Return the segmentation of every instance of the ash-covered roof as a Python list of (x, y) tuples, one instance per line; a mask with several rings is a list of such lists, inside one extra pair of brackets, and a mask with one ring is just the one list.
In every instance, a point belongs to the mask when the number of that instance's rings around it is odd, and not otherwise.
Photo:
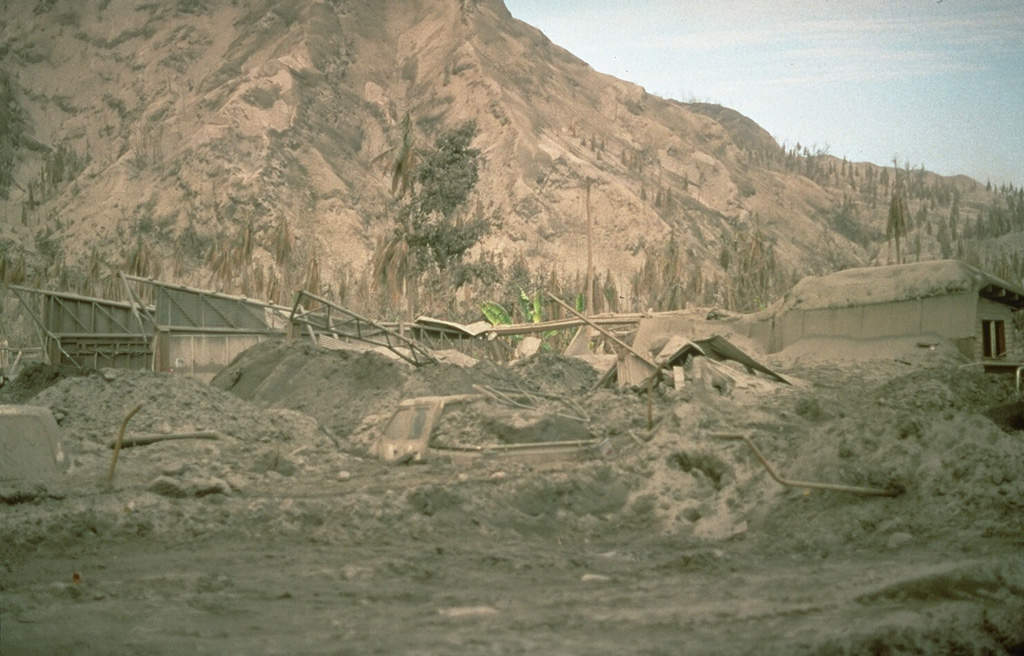
[(973, 293), (1017, 309), (1024, 308), (1024, 289), (995, 277), (971, 266), (955, 260), (940, 260), (908, 264), (850, 269), (819, 277), (803, 278), (784, 298), (778, 310), (839, 308), (950, 295)]

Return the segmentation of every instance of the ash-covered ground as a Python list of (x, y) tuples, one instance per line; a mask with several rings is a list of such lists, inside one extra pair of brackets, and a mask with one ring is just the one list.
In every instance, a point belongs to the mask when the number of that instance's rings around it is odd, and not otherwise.
[[(0, 606), (3, 654), (266, 654), (467, 653), (514, 654), (928, 653), (1021, 654), (1024, 648), (1024, 434), (1015, 411), (1012, 379), (991, 374), (938, 350), (893, 342), (855, 349), (836, 344), (803, 345), (764, 360), (793, 385), (730, 368), (737, 385), (727, 397), (693, 379), (679, 389), (659, 385), (649, 403), (644, 392), (591, 388), (602, 372), (581, 360), (543, 353), (510, 366), (483, 362), (411, 367), (373, 352), (329, 351), (298, 343), (265, 343), (242, 355), (208, 386), (180, 376), (114, 370), (78, 376), (39, 372), (5, 387), (0, 399), (48, 407), (58, 419), (72, 469), (59, 480), (0, 483)], [(373, 456), (374, 441), (401, 399), (470, 394), (484, 397), (447, 408), (434, 431), (435, 445), (479, 445), (566, 439), (596, 440), (601, 446), (528, 461), (498, 451), (464, 462), (435, 450), (426, 463), (388, 466)], [(127, 435), (215, 431), (219, 438), (168, 440), (121, 450), (113, 484), (107, 484), (112, 442), (123, 416), (140, 403)], [(897, 491), (892, 498), (779, 485), (744, 442), (718, 434), (748, 434), (781, 477)], [(480, 390), (516, 390), (537, 407), (515, 408)]]

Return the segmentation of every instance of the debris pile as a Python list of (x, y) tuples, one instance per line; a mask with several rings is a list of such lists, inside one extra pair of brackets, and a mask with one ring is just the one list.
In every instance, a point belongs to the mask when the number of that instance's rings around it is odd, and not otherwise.
[[(197, 538), (238, 539), (257, 548), (278, 539), (317, 545), (397, 549), (399, 545), (450, 544), (490, 551), (496, 543), (524, 553), (559, 545), (607, 544), (604, 554), (628, 545), (628, 558), (657, 561), (657, 573), (728, 572), (739, 562), (815, 562), (835, 555), (968, 552), (981, 540), (1020, 540), (1024, 498), (1024, 442), (1016, 429), (994, 423), (985, 412), (1014, 399), (1013, 383), (955, 363), (923, 361), (912, 367), (894, 359), (792, 364), (784, 352), (755, 369), (735, 357), (715, 363), (715, 371), (733, 382), (724, 388), (700, 382), (698, 352), (662, 345), (686, 356), (683, 383), (595, 388), (602, 371), (579, 359), (542, 352), (509, 365), (449, 357), (417, 368), (376, 352), (329, 350), (298, 342), (263, 342), (240, 356), (209, 385), (182, 376), (117, 370), (63, 378), (28, 400), (54, 413), (72, 469), (61, 484), (2, 486), (0, 500), (9, 505), (0, 522), (0, 554), (13, 558), (44, 546), (60, 549), (83, 541), (189, 543)], [(113, 485), (105, 484), (116, 429), (129, 410), (142, 404), (130, 421)], [(413, 448), (382, 453), (381, 435), (406, 439)], [(993, 583), (1014, 608), (1024, 607), (1017, 593)], [(588, 581), (614, 584), (614, 578), (595, 573)], [(877, 497), (850, 487), (896, 493)], [(441, 559), (461, 555), (427, 549)], [(765, 372), (784, 371), (785, 383)], [(809, 488), (787, 481), (824, 483)]]

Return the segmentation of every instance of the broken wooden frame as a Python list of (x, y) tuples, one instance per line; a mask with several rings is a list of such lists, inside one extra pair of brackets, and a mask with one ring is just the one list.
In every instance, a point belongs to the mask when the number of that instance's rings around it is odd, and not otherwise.
[(443, 453), (455, 464), (470, 464), (479, 458), (498, 457), (539, 465), (560, 461), (576, 459), (583, 455), (601, 448), (602, 439), (582, 440), (488, 445), (448, 445), (431, 447), (437, 451)]
[(376, 455), (386, 463), (395, 465), (410, 462), (423, 462), (427, 460), (430, 447), (429, 443), (433, 429), (446, 405), (469, 402), (484, 398), (482, 394), (466, 395), (434, 396), (408, 399), (401, 402), (380, 433), (373, 447)]
[(708, 338), (690, 341), (686, 340), (683, 345), (666, 357), (657, 365), (655, 371), (639, 385), (637, 389), (644, 389), (649, 387), (654, 383), (660, 382), (663, 371), (683, 362), (692, 357), (702, 356), (711, 361), (733, 360), (743, 366), (748, 373), (760, 372), (778, 382), (789, 385), (791, 384), (786, 378), (756, 361), (723, 337), (716, 334)]
[[(7, 380), (12, 380), (16, 378), (20, 372), (23, 357), (26, 352), (31, 353), (39, 353), (41, 357), (44, 350), (40, 347), (18, 348), (13, 348), (6, 346), (7, 340), (4, 339), (0, 341), (0, 385)], [(16, 353), (12, 362), (10, 357), (10, 353)]]
[(432, 449), (453, 455), (453, 460), (464, 460), (490, 454), (516, 454), (517, 459), (531, 459), (539, 454), (577, 454), (581, 450), (597, 446), (600, 439), (484, 445), (431, 445), (433, 430), (446, 407), (454, 404), (467, 403), (488, 399), (514, 408), (532, 409), (536, 407), (515, 398), (519, 397), (537, 405), (540, 400), (557, 401), (579, 413), (580, 415), (560, 414), (570, 419), (587, 422), (589, 418), (583, 409), (571, 399), (540, 393), (480, 386), (474, 386), (478, 394), (420, 397), (403, 400), (378, 435), (373, 445), (372, 451), (386, 463), (395, 465), (413, 462), (426, 462)]
[(399, 333), (410, 335), (421, 344), (433, 350), (455, 350), (478, 359), (484, 358), (499, 362), (508, 361), (513, 353), (513, 348), (501, 340), (494, 339), (494, 335), (490, 332), (492, 325), (484, 320), (467, 325), (420, 315), (413, 324), (398, 324)]
[[(578, 315), (574, 318), (554, 320), (535, 323), (496, 325), (489, 328), (486, 332), (491, 335), (500, 336), (515, 336), (536, 333), (542, 333), (554, 330), (563, 330), (577, 328), (583, 325), (588, 325), (595, 328), (598, 326), (635, 325), (642, 319), (643, 315), (635, 314), (607, 314), (584, 317)], [(568, 308), (566, 304), (559, 302), (563, 307)], [(570, 309), (571, 313), (576, 314), (574, 310)]]
[(595, 329), (611, 341), (618, 345), (648, 364), (655, 367), (657, 366), (647, 358), (635, 350), (629, 345), (619, 339), (610, 332), (576, 311), (552, 293), (548, 292), (548, 296), (579, 320), (588, 326)]
[(322, 335), (339, 340), (354, 340), (386, 348), (403, 360), (415, 366), (437, 362), (427, 349), (416, 341), (378, 323), (361, 316), (328, 300), (303, 290), (298, 293), (289, 318), (293, 331), (305, 329), (312, 336)]
[(514, 338), (555, 331), (570, 330), (591, 325), (609, 326), (623, 326), (636, 325), (642, 318), (642, 314), (602, 314), (584, 319), (574, 318), (553, 320), (535, 323), (505, 324), (492, 324), (481, 322), (465, 325), (421, 316), (412, 324), (400, 324), (399, 328), (403, 334), (409, 330), (420, 343), (436, 349), (453, 348), (476, 357), (483, 357), (499, 362), (510, 360), (515, 356), (515, 349), (507, 341), (497, 338)]
[[(620, 340), (608, 331), (589, 320), (552, 294), (548, 293), (549, 297), (590, 327), (596, 330), (653, 370), (636, 388), (650, 391), (660, 380), (663, 371), (689, 355), (712, 356), (720, 360), (729, 359), (739, 362), (750, 372), (759, 371), (782, 383), (790, 384), (785, 378), (746, 355), (743, 351), (721, 336), (713, 335), (707, 339), (692, 341), (686, 340), (683, 345), (659, 364), (646, 357), (633, 347)], [(590, 392), (608, 383), (618, 367), (618, 364), (599, 378)]]
[[(121, 441), (121, 448), (129, 448), (139, 446), (144, 446), (166, 441), (187, 440), (218, 440), (223, 439), (223, 435), (217, 431), (207, 430), (203, 431), (194, 431), (178, 433), (150, 433), (124, 437)], [(112, 449), (116, 448), (117, 440), (115, 439), (108, 444), (108, 448)]]
[[(473, 385), (474, 389), (497, 402), (514, 408), (527, 409), (536, 409), (542, 401), (552, 401), (570, 409), (575, 414), (559, 412), (554, 414), (565, 418), (586, 423), (590, 421), (590, 417), (582, 407), (570, 398), (519, 389), (510, 389), (479, 385)], [(528, 402), (520, 401), (515, 397), (521, 397)]]
[[(697, 340), (684, 340), (683, 344), (668, 356), (661, 359), (660, 364), (638, 354), (634, 348), (628, 348), (629, 352), (650, 368), (651, 372), (641, 381), (632, 387), (637, 390), (648, 390), (660, 382), (664, 371), (691, 357), (702, 356), (714, 361), (732, 360), (744, 366), (748, 373), (760, 372), (781, 383), (791, 384), (786, 378), (758, 362), (720, 335), (713, 335), (709, 338)], [(602, 375), (589, 391), (593, 391), (610, 383), (618, 369), (618, 363)]]

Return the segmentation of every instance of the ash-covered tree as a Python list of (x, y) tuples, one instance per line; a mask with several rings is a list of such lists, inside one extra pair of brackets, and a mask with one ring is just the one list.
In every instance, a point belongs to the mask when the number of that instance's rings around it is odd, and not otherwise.
[(404, 312), (439, 311), (454, 315), (454, 296), (451, 292), (473, 282), (489, 285), (497, 281), (497, 268), (493, 258), (482, 253), (472, 261), (467, 255), (491, 229), (491, 222), (484, 214), (479, 200), (471, 213), (466, 208), (479, 178), (478, 167), (480, 151), (470, 146), (478, 133), (475, 122), (468, 122), (440, 135), (432, 148), (418, 147), (413, 134), (413, 122), (407, 117), (402, 124), (402, 138), (400, 144), (379, 156), (376, 161), (394, 153), (394, 163), (388, 167), (393, 196), (402, 202), (397, 211), (393, 229), (378, 242), (372, 260), (373, 288), (388, 293), (382, 300), (390, 311)]
[(25, 126), (24, 115), (17, 102), (14, 91), (14, 87), (9, 74), (4, 71), (0, 71), (0, 199), (9, 199), (9, 187), (14, 183), (13, 174), (16, 162), (16, 151), (20, 136)]
[(893, 193), (891, 199), (887, 223), (886, 236), (891, 246), (893, 239), (895, 242), (896, 264), (900, 264), (904, 263), (901, 248), (901, 240), (907, 236), (906, 208), (901, 189), (896, 189)]
[(464, 208), (478, 180), (478, 159), (481, 151), (470, 146), (477, 133), (476, 123), (471, 121), (441, 135), (436, 141), (434, 149), (424, 156), (415, 170), (409, 200), (398, 211), (398, 228), (422, 274), (434, 267), (440, 272), (450, 274), (457, 288), (481, 273), (465, 261), (466, 255), (490, 230), (492, 223), (480, 212), (470, 215)]
[(895, 177), (891, 198), (886, 230), (886, 237), (890, 244), (895, 240), (896, 264), (902, 264), (901, 239), (906, 237), (908, 232), (907, 219), (908, 212), (904, 198), (904, 191), (899, 178), (899, 169), (896, 157), (893, 158)]

